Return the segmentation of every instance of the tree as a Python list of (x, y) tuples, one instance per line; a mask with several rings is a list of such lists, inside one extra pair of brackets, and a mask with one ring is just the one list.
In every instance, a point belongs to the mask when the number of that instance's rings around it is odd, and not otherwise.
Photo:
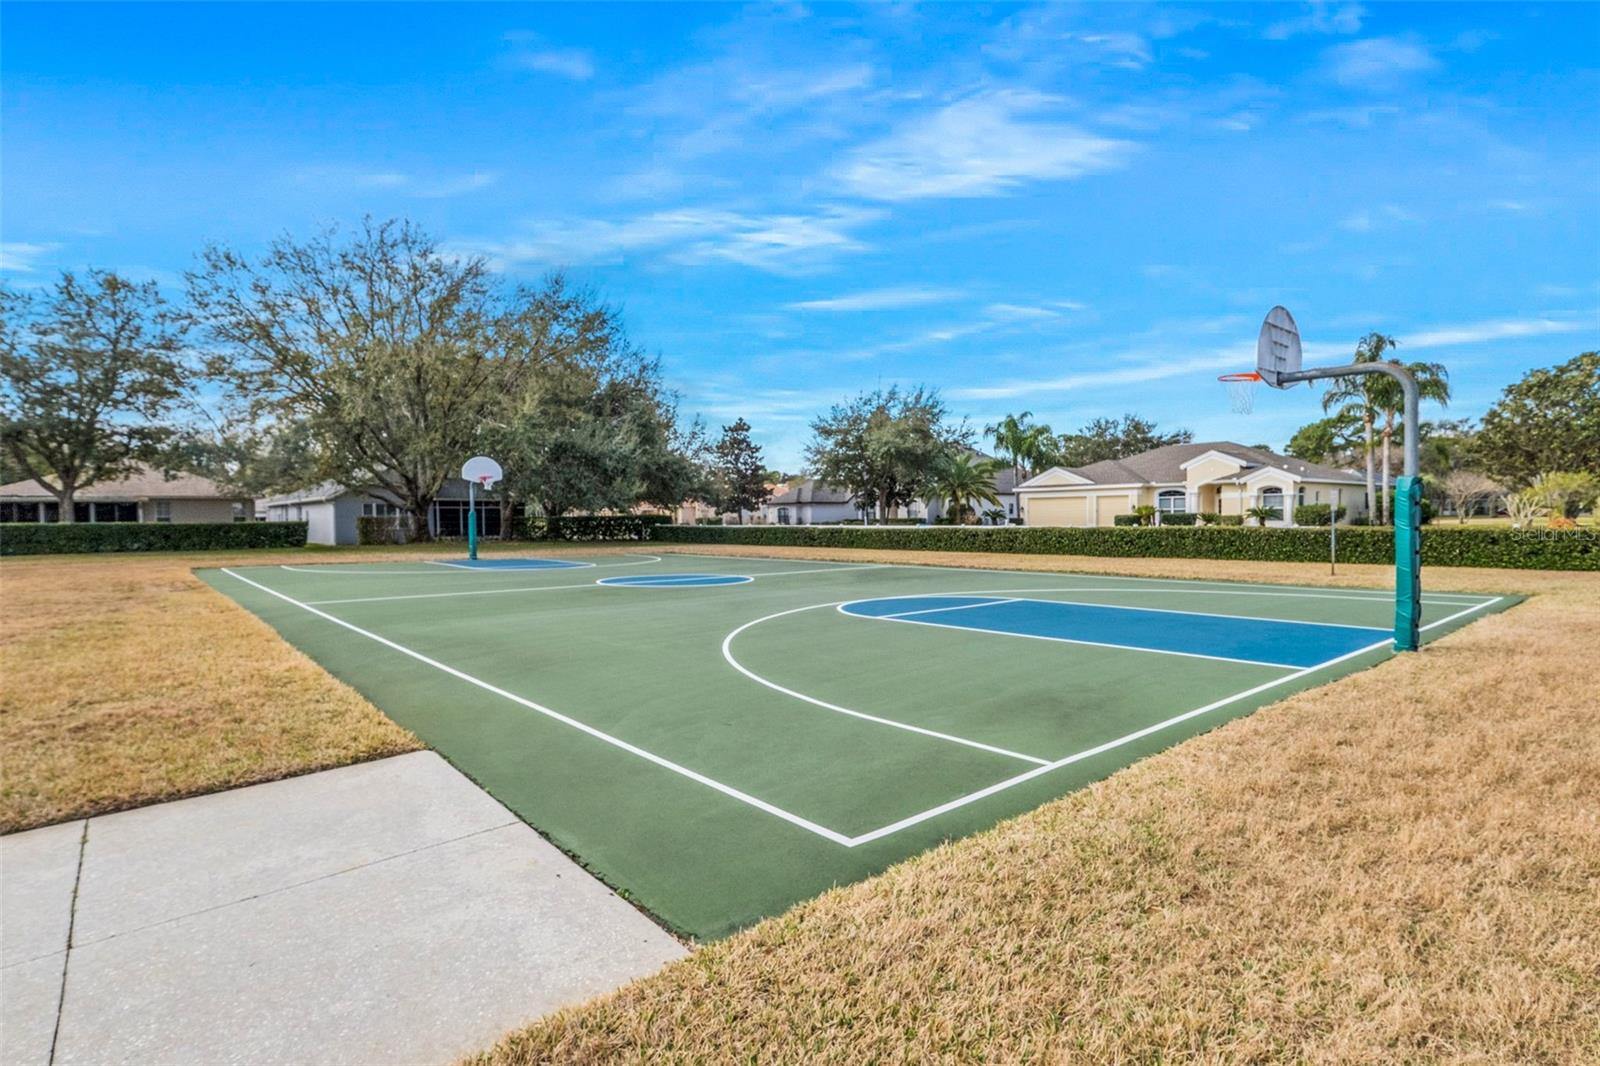
[(425, 534), (430, 503), (474, 447), (485, 424), (525, 380), (541, 351), (542, 303), (563, 295), (557, 278), (542, 292), (518, 292), (507, 307), (500, 299), (483, 259), (447, 257), (425, 233), (406, 222), (368, 220), (346, 240), (331, 229), (304, 243), (280, 237), (256, 263), (222, 246), (206, 249), (201, 270), (188, 276), (190, 297), (198, 321), (219, 352), (211, 366), (247, 405), (251, 416), (305, 421), (315, 438), (324, 475), (351, 486), (375, 484), (390, 493), (409, 511), (419, 534)]
[(984, 426), (983, 433), (991, 437), (998, 451), (1009, 457), (1016, 482), (1021, 483), (1026, 473), (1035, 472), (1054, 453), (1053, 434), (1049, 425), (1030, 423), (1032, 412), (1025, 411), (1018, 415), (1008, 415), (996, 423)]
[[(1383, 424), (1380, 435), (1381, 445), (1381, 499), (1388, 500), (1390, 495), (1392, 453), (1396, 434), (1396, 419), (1402, 413), (1404, 401), (1403, 390), (1398, 381), (1386, 375), (1369, 375), (1372, 379), (1372, 394), (1383, 417)], [(1417, 385), (1419, 399), (1435, 401), (1442, 406), (1448, 404), (1451, 395), (1448, 374), (1442, 364), (1421, 362), (1403, 364), (1396, 360), (1388, 360), (1391, 364), (1405, 367)]]
[[(1323, 397), (1323, 411), (1338, 411), (1337, 416), (1359, 422), (1362, 431), (1361, 442), (1365, 467), (1366, 498), (1369, 508), (1368, 513), (1375, 524), (1382, 524), (1383, 504), (1376, 491), (1375, 447), (1375, 425), (1380, 412), (1381, 391), (1376, 382), (1380, 375), (1367, 375), (1333, 378)], [(1353, 362), (1359, 363), (1375, 362), (1382, 359), (1384, 353), (1396, 343), (1392, 337), (1374, 331), (1361, 338), (1357, 345)]]
[(1476, 443), (1478, 459), (1488, 474), (1510, 486), (1526, 486), (1540, 473), (1553, 470), (1600, 471), (1600, 353), (1590, 351), (1555, 367), (1530, 371), (1521, 380), (1505, 389), (1500, 400), (1485, 414)]
[(1585, 509), (1593, 506), (1600, 491), (1600, 476), (1581, 471), (1543, 473), (1526, 490), (1554, 515), (1567, 518), (1575, 518)]
[(50, 293), (41, 296), (0, 287), (0, 441), (11, 464), (57, 499), (60, 522), (73, 522), (76, 493), (97, 483), (127, 475), (141, 463), (156, 461), (176, 430), (169, 420), (188, 393), (194, 371), (183, 355), (184, 324), (163, 299), (155, 282), (133, 283), (110, 271), (91, 270), (82, 278), (65, 271)]
[(771, 495), (760, 449), (750, 438), (751, 425), (740, 417), (734, 424), (722, 426), (722, 434), (713, 448), (713, 469), (717, 487), (717, 506), (719, 511), (739, 513), (741, 525), (746, 512), (758, 509)]
[(966, 451), (953, 451), (944, 456), (932, 478), (930, 486), (934, 497), (948, 503), (948, 514), (952, 522), (961, 525), (966, 517), (977, 513), (974, 504), (997, 505), (1000, 501), (994, 487), (995, 475), (1006, 466), (1003, 462)]
[(896, 387), (864, 393), (818, 417), (811, 426), (814, 436), (806, 451), (807, 465), (819, 480), (845, 488), (858, 499), (872, 502), (880, 518), (887, 518), (892, 508), (922, 495), (946, 452), (953, 448), (969, 446), (973, 435), (965, 425), (953, 426), (947, 423), (947, 411), (936, 390), (920, 386), (906, 393)]
[(1055, 442), (1055, 455), (1048, 460), (1054, 464), (1072, 467), (1082, 467), (1098, 461), (1121, 458), (1165, 446), (1190, 442), (1194, 438), (1191, 431), (1182, 429), (1167, 433), (1158, 433), (1155, 423), (1128, 412), (1119, 420), (1111, 418), (1095, 418), (1075, 433), (1060, 435)]
[(1286, 449), (1287, 454), (1310, 462), (1338, 464), (1346, 460), (1351, 446), (1358, 438), (1360, 425), (1358, 420), (1339, 413), (1302, 426), (1292, 437)]
[(1246, 509), (1244, 513), (1248, 517), (1255, 519), (1258, 527), (1264, 528), (1268, 521), (1282, 518), (1279, 508), (1258, 505)]
[(175, 467), (190, 470), (256, 498), (300, 489), (316, 479), (322, 464), (317, 442), (309, 425), (302, 420), (256, 426), (247, 424), (224, 424), (208, 434), (186, 431), (169, 447), (168, 462)]
[(1500, 491), (1500, 486), (1483, 474), (1471, 470), (1462, 469), (1450, 471), (1439, 480), (1444, 494), (1451, 502), (1460, 522), (1464, 524), (1468, 512), (1473, 504)]

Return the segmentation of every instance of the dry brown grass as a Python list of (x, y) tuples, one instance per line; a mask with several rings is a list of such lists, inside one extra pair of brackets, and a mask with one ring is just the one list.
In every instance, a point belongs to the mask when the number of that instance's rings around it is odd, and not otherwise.
[[(1203, 1061), (1576, 1063), (1600, 1061), (1600, 644), (1600, 575), (1431, 569), (1430, 588), (1536, 594), (1529, 602), (1448, 636), (1427, 650), (1296, 696), (1133, 766), (1103, 783), (796, 908), (617, 992), (518, 1032), (475, 1060), (479, 1065), (603, 1061)], [(909, 562), (1330, 584), (1384, 584), (1383, 567), (1348, 567), (1335, 582), (1308, 565), (899, 553)], [(887, 553), (758, 549), (748, 554), (882, 560)]]
[[(416, 750), (418, 740), (280, 638), (269, 627), (194, 577), (190, 567), (335, 560), (332, 552), (255, 554), (123, 555), (19, 558), (0, 563), (0, 726), (0, 833)], [(361, 560), (425, 557), (425, 553), (362, 551)]]

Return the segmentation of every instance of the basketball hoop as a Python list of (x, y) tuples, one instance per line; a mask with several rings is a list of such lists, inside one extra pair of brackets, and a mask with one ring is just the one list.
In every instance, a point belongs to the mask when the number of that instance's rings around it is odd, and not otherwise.
[(1248, 414), (1253, 412), (1254, 401), (1257, 388), (1264, 380), (1259, 372), (1251, 371), (1220, 375), (1218, 380), (1226, 385), (1229, 394), (1231, 410), (1237, 414)]

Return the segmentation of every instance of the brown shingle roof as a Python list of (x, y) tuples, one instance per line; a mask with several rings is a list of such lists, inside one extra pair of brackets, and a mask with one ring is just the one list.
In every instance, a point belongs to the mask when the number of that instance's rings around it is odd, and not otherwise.
[(1187, 479), (1181, 465), (1207, 452), (1215, 451), (1238, 458), (1247, 465), (1242, 473), (1250, 473), (1263, 467), (1271, 467), (1313, 480), (1361, 484), (1363, 479), (1350, 472), (1227, 441), (1213, 441), (1170, 445), (1120, 459), (1102, 461), (1080, 468), (1071, 468), (1071, 472), (1100, 484), (1140, 483), (1144, 484), (1181, 483)]
[[(248, 494), (237, 492), (207, 478), (192, 474), (178, 473), (169, 478), (154, 468), (145, 467), (126, 478), (101, 482), (75, 493), (77, 501), (163, 499), (173, 498), (249, 500)], [(0, 486), (0, 499), (27, 501), (49, 501), (55, 499), (32, 478)]]

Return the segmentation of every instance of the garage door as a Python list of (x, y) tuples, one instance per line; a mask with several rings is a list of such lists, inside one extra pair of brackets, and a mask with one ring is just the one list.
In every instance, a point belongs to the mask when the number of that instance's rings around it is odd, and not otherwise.
[(1110, 526), (1114, 524), (1114, 515), (1132, 513), (1127, 496), (1103, 496), (1097, 499), (1097, 524), (1101, 526)]
[(1041, 498), (1030, 500), (1028, 506), (1027, 521), (1029, 525), (1040, 526), (1082, 526), (1087, 524), (1086, 519), (1087, 510), (1085, 498)]

